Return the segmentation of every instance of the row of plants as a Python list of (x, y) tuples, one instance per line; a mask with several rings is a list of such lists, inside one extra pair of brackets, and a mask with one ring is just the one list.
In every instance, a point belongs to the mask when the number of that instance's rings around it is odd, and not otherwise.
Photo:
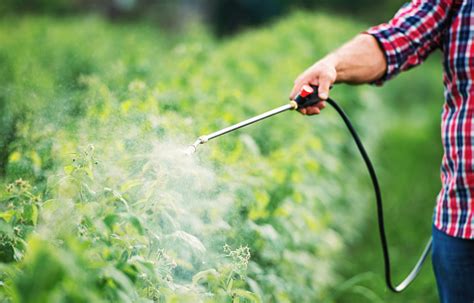
[[(195, 157), (185, 157), (181, 151), (198, 136), (221, 128), (286, 102), (293, 78), (306, 66), (364, 27), (358, 24), (325, 16), (298, 13), (265, 29), (245, 33), (229, 41), (217, 42), (198, 24), (176, 39), (146, 25), (112, 25), (95, 18), (54, 19), (39, 17), (3, 20), (0, 24), (0, 51), (1, 71), (2, 129), (9, 130), (9, 136), (2, 136), (2, 169), (4, 186), (0, 194), (0, 298), (7, 302), (150, 302), (332, 302), (331, 291), (342, 278), (335, 272), (335, 264), (347, 257), (346, 242), (356, 236), (371, 197), (370, 186), (353, 144), (336, 114), (328, 109), (323, 115), (311, 118), (287, 113), (202, 146)], [(342, 100), (373, 147), (382, 129), (371, 127), (383, 118), (384, 108), (379, 96), (367, 88), (337, 87), (333, 97)], [(372, 118), (366, 117), (367, 110), (379, 112)]]

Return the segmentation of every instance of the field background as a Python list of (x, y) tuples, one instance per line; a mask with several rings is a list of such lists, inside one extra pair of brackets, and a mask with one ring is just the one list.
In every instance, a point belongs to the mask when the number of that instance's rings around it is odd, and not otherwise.
[[(25, 1), (24, 6), (7, 1), (0, 5), (0, 111), (0, 301), (5, 302), (436, 302), (438, 297), (429, 260), (417, 281), (404, 294), (390, 294), (384, 285), (382, 259), (375, 218), (375, 205), (368, 175), (351, 139), (333, 110), (328, 107), (321, 116), (305, 117), (289, 112), (201, 146), (195, 157), (183, 157), (180, 151), (197, 137), (285, 103), (294, 78), (311, 63), (373, 23), (389, 17), (400, 2), (388, 0), (387, 7), (373, 6), (378, 14), (368, 17), (343, 1), (318, 5), (302, 0), (298, 7), (282, 0), (272, 14), (232, 27), (219, 17), (219, 5), (200, 19), (201, 6), (184, 9), (156, 2), (157, 15), (148, 14), (145, 3), (126, 10), (101, 3), (93, 7), (82, 1)], [(440, 186), (439, 167), (442, 153), (439, 130), (440, 113), (443, 100), (440, 55), (435, 53), (424, 66), (402, 75), (382, 87), (337, 85), (331, 92), (355, 122), (378, 171), (385, 202), (386, 222), (395, 281), (399, 281), (412, 268), (429, 236), (435, 198)], [(164, 18), (170, 12), (189, 17), (184, 23)]]

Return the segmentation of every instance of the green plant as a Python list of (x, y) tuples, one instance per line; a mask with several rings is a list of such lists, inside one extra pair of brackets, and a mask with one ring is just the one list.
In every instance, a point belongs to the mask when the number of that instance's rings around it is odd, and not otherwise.
[[(355, 149), (338, 117), (329, 110), (312, 120), (289, 113), (226, 136), (203, 146), (194, 158), (182, 157), (181, 150), (198, 136), (221, 128), (283, 103), (295, 74), (365, 26), (323, 15), (296, 14), (266, 29), (244, 33), (233, 40), (217, 43), (198, 25), (180, 38), (172, 38), (143, 24), (112, 25), (95, 18), (67, 18), (60, 20), (40, 16), (0, 22), (2, 73), (5, 83), (0, 90), (5, 110), (12, 119), (3, 120), (14, 135), (0, 147), (5, 155), (4, 182), (22, 177), (35, 185), (14, 197), (8, 192), (2, 193), (2, 201), (17, 199), (13, 205), (1, 202), (0, 231), (12, 240), (4, 248), (11, 263), (1, 263), (0, 298), (6, 301), (20, 301), (117, 302), (142, 301), (173, 302), (317, 302), (327, 298), (341, 278), (335, 268), (348, 254), (346, 243), (357, 237), (370, 204), (371, 190)], [(380, 120), (387, 116), (379, 94), (368, 88), (337, 87), (334, 98), (343, 102), (365, 136), (370, 152), (378, 141), (382, 131)], [(14, 234), (16, 224), (24, 225), (28, 232)], [(39, 277), (43, 282), (28, 292)], [(369, 109), (379, 115), (366, 115)]]
[(34, 193), (35, 191), (28, 182), (21, 179), (18, 179), (12, 183), (8, 184), (2, 194), (0, 202), (0, 261), (5, 263), (9, 262), (18, 261), (22, 259), (26, 246), (26, 239), (36, 226), (38, 221), (39, 212), (42, 202), (40, 195)]

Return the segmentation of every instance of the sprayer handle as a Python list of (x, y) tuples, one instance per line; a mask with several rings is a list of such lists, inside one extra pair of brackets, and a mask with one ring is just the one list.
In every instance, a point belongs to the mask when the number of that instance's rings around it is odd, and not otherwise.
[(297, 104), (297, 108), (300, 109), (308, 107), (316, 104), (321, 101), (322, 101), (318, 96), (318, 86), (312, 85), (304, 85), (301, 91), (298, 95), (294, 100)]

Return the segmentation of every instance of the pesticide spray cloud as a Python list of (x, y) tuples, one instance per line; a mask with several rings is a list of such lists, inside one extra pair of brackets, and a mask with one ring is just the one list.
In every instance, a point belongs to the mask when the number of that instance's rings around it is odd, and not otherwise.
[[(232, 273), (232, 268), (246, 268), (249, 256), (239, 265), (229, 256), (237, 254), (226, 243), (226, 232), (231, 228), (225, 219), (232, 210), (234, 192), (223, 190), (214, 170), (203, 157), (185, 155), (186, 140), (173, 140), (163, 137), (158, 139), (151, 134), (144, 135), (140, 129), (132, 127), (120, 127), (118, 122), (93, 133), (87, 126), (77, 135), (81, 142), (93, 142), (94, 144), (84, 146), (70, 156), (69, 163), (64, 170), (49, 180), (53, 198), (45, 204), (38, 232), (44, 239), (55, 239), (58, 244), (75, 237), (91, 245), (87, 253), (90, 258), (105, 258), (104, 251), (109, 255), (120, 255), (132, 264), (142, 262), (153, 265), (152, 272), (142, 273), (158, 291), (159, 285), (163, 283), (172, 288), (178, 287), (180, 292), (205, 296), (205, 292), (193, 278), (200, 272), (210, 271), (214, 275), (237, 276), (236, 272)], [(120, 137), (110, 137), (111, 129), (116, 133), (120, 133)], [(64, 146), (57, 145), (56, 150), (63, 150)], [(247, 255), (248, 249), (241, 252)], [(207, 278), (205, 274), (198, 279)]]

